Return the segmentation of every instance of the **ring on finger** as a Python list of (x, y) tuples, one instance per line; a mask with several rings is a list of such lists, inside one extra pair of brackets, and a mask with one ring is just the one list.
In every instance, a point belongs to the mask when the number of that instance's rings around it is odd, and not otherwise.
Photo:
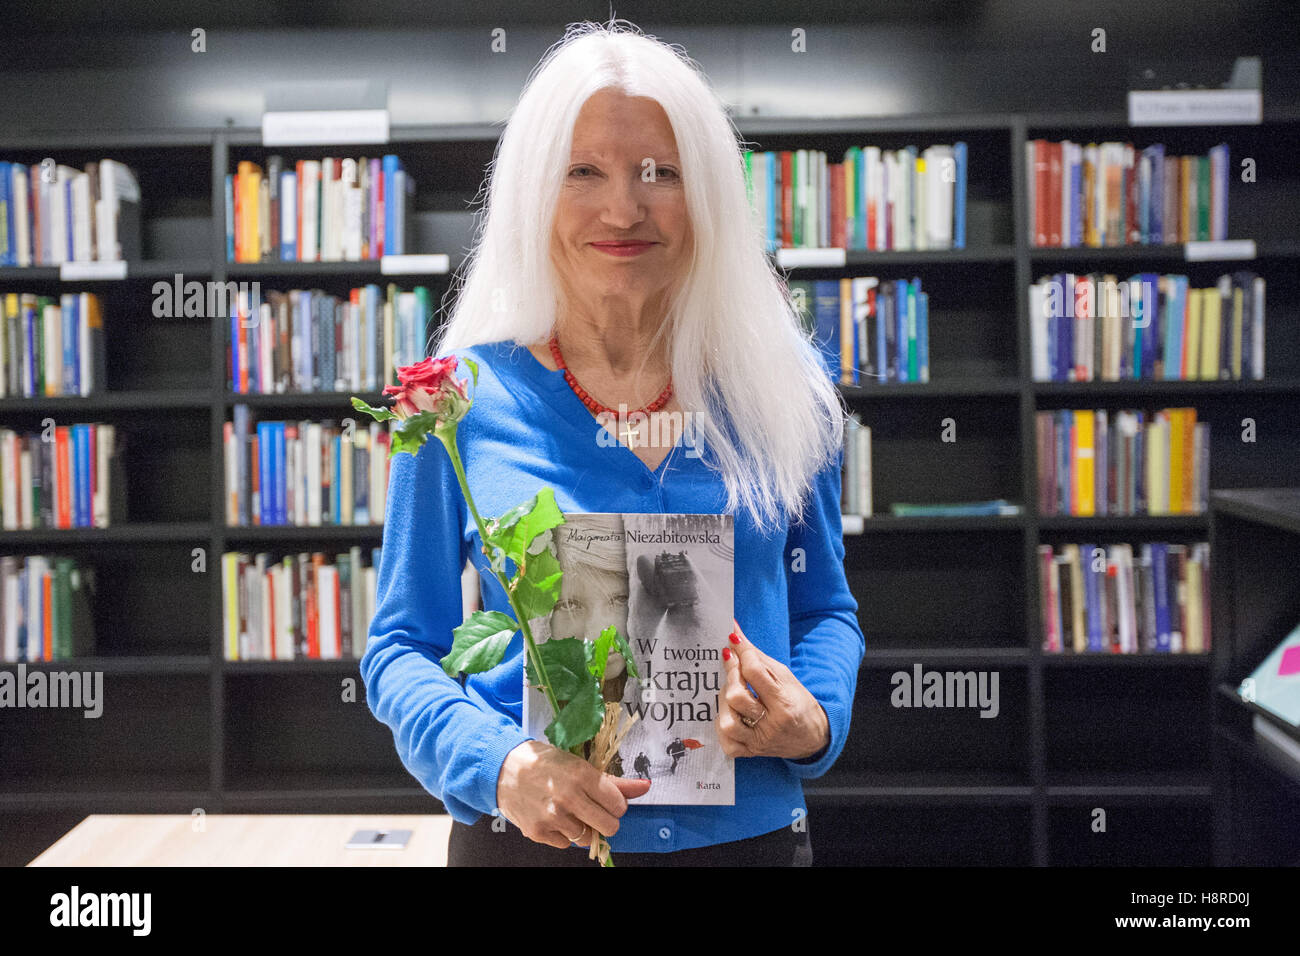
[(741, 720), (747, 727), (752, 728), (765, 717), (768, 709), (764, 708), (761, 714), (756, 718), (751, 718), (742, 716)]

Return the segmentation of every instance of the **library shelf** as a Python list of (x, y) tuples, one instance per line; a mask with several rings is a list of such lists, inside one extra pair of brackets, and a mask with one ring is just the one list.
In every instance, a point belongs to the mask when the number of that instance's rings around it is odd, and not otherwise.
[[(860, 699), (863, 710), (908, 734), (907, 747), (877, 739), (871, 721), (856, 719), (837, 770), (806, 784), (818, 861), (897, 863), (1142, 863), (1172, 858), (1151, 846), (1092, 856), (1095, 835), (1075, 825), (1073, 810), (1094, 798), (1119, 803), (1157, 824), (1171, 802), (1197, 811), (1174, 825), (1187, 864), (1208, 863), (1210, 772), (1193, 752), (1171, 772), (1149, 772), (1140, 748), (1120, 748), (1102, 768), (1108, 736), (1085, 738), (1090, 770), (1060, 773), (1074, 728), (1055, 715), (1074, 690), (1136, 680), (1149, 691), (1174, 682), (1173, 697), (1117, 697), (1114, 716), (1126, 721), (1177, 720), (1196, 709), (1205, 655), (1055, 655), (1041, 652), (1036, 551), (1041, 541), (1185, 538), (1213, 532), (1208, 515), (1039, 516), (1034, 418), (1038, 410), (1122, 401), (1214, 402), (1227, 419), (1257, 414), (1260, 401), (1291, 422), (1300, 414), (1300, 368), (1274, 366), (1264, 381), (1033, 382), (1026, 290), (1041, 271), (1159, 268), (1205, 275), (1247, 267), (1268, 278), (1269, 358), (1283, 356), (1300, 304), (1293, 272), (1300, 241), (1286, 234), (1257, 235), (1254, 260), (1188, 261), (1185, 246), (1048, 249), (1030, 245), (1025, 144), (1034, 137), (1188, 143), (1185, 153), (1246, 136), (1262, 168), (1277, 170), (1275, 224), (1300, 221), (1300, 181), (1287, 140), (1300, 116), (1269, 104), (1261, 126), (1187, 131), (1127, 127), (1124, 111), (828, 118), (735, 117), (752, 149), (837, 149), (874, 142), (891, 147), (966, 139), (972, 146), (967, 249), (842, 252), (842, 265), (790, 265), (791, 277), (921, 276), (931, 294), (931, 382), (839, 388), (848, 406), (902, 430), (872, 434), (879, 457), (901, 471), (899, 497), (919, 478), (937, 501), (1003, 497), (1024, 507), (1014, 516), (890, 517), (887, 496), (876, 494), (877, 516), (846, 523), (845, 564), (851, 582), (880, 584), (886, 596), (858, 587), (863, 621), (874, 620), (873, 601), (927, 612), (917, 630), (937, 643), (918, 648), (868, 644), (858, 696), (880, 694), (880, 673), (910, 664), (1005, 669), (1000, 718), (959, 723)], [(0, 400), (7, 427), (47, 414), (106, 415), (160, 410), (168, 420), (198, 419), (199, 473), (181, 443), (130, 464), (143, 486), (159, 463), (197, 480), (188, 498), (145, 505), (141, 520), (101, 529), (44, 529), (0, 532), (0, 549), (10, 554), (72, 546), (108, 563), (132, 552), (250, 549), (291, 551), (381, 544), (383, 525), (227, 527), (222, 426), (238, 403), (263, 411), (340, 417), (353, 413), (345, 393), (238, 395), (229, 391), (224, 362), (229, 319), (152, 319), (146, 282), (181, 276), (342, 289), (359, 282), (428, 283), (437, 299), (462, 271), (474, 196), (502, 129), (498, 124), (395, 125), (384, 148), (416, 162), (416, 217), (429, 240), (416, 252), (446, 251), (449, 271), (385, 275), (382, 261), (233, 263), (226, 260), (223, 188), (235, 161), (267, 157), (259, 129), (6, 131), (3, 149), (31, 163), (50, 153), (76, 161), (120, 157), (172, 191), (146, 197), (144, 259), (127, 264), (126, 279), (86, 281), (85, 288), (120, 298), (104, 312), (107, 336), (154, 333), (139, 340), (152, 362), (124, 361), (115, 390), (97, 396)], [(411, 779), (363, 700), (337, 705), (339, 684), (357, 674), (358, 661), (223, 661), (221, 574), (209, 554), (205, 601), (190, 608), (209, 653), (151, 657), (125, 639), (121, 656), (89, 658), (117, 683), (145, 682), (173, 692), (157, 705), (161, 728), (172, 719), (192, 722), (181, 753), (159, 752), (152, 775), (70, 770), (31, 787), (0, 762), (0, 844), (38, 818), (99, 811), (438, 812), (442, 806)], [(1213, 448), (1212, 487), (1300, 482), (1300, 441), (1281, 437), (1266, 463), (1226, 441)], [(911, 463), (911, 453), (944, 415), (972, 416), (982, 458), (975, 469)], [(82, 288), (53, 266), (0, 269), (0, 293)], [(59, 765), (60, 735), (34, 726), (22, 754), (44, 773)], [(159, 560), (150, 558), (132, 568), (139, 613), (159, 613), (145, 586)], [(951, 575), (953, 594), (935, 602), (934, 574), (915, 573), (920, 560)], [(863, 772), (882, 763), (879, 747), (909, 759), (908, 772)], [(964, 772), (955, 755), (964, 747), (1002, 770)], [(1250, 520), (1257, 505), (1223, 499), (1222, 509)], [(1232, 184), (1230, 210), (1261, 202)], [(322, 146), (286, 148), (286, 156), (338, 153)], [(171, 390), (181, 358), (192, 362), (192, 376)], [(195, 494), (208, 496), (200, 516), (189, 512)], [(123, 744), (123, 755), (140, 761), (139, 745)], [(1239, 731), (1231, 739), (1242, 753), (1250, 733)], [(1006, 413), (1005, 427), (989, 428), (990, 415)], [(170, 176), (178, 163), (198, 176)], [(375, 147), (343, 146), (353, 156)]]

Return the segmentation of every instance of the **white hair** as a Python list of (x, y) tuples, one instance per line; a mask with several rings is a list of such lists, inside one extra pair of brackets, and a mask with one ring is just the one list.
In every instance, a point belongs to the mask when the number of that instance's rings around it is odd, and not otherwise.
[(675, 135), (693, 241), (691, 258), (653, 343), (669, 335), (669, 358), (676, 397), (695, 425), (694, 441), (705, 449), (702, 460), (719, 472), (727, 491), (726, 512), (746, 507), (760, 531), (768, 532), (801, 515), (816, 473), (833, 461), (842, 441), (845, 407), (782, 279), (766, 253), (758, 217), (748, 201), (741, 138), (701, 69), (681, 48), (645, 35), (628, 21), (613, 19), (608, 24), (574, 23), (535, 67), (498, 143), (486, 182), (486, 210), (464, 272), (453, 280), (454, 306), (431, 355), (479, 344), (514, 341), (523, 346), (547, 342), (556, 324), (559, 284), (549, 253), (558, 198), (570, 160), (573, 128), (583, 104), (604, 88), (654, 100), (662, 107)]

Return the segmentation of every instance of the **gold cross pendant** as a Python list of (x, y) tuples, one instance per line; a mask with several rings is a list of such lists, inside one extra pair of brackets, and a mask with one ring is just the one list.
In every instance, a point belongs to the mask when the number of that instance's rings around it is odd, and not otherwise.
[(638, 427), (629, 422), (625, 431), (620, 431), (619, 436), (622, 442), (630, 447), (633, 445), (632, 438), (639, 433)]

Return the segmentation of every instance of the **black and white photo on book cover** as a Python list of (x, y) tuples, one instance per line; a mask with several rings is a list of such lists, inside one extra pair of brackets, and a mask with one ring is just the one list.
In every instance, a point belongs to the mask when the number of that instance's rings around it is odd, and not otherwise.
[[(723, 754), (714, 725), (724, 673), (721, 651), (734, 623), (734, 516), (718, 514), (565, 513), (565, 522), (552, 530), (552, 547), (562, 570), (559, 599), (549, 617), (530, 621), (536, 641), (572, 637), (594, 640), (606, 626), (615, 625), (631, 647), (640, 679), (629, 680), (620, 655), (611, 654), (603, 687), (605, 701), (621, 701), (627, 718), (638, 715), (607, 772), (620, 777), (651, 780), (650, 791), (630, 804), (734, 805), (734, 759)], [(525, 680), (523, 704), (525, 731), (541, 741), (554, 715), (544, 693)]]

